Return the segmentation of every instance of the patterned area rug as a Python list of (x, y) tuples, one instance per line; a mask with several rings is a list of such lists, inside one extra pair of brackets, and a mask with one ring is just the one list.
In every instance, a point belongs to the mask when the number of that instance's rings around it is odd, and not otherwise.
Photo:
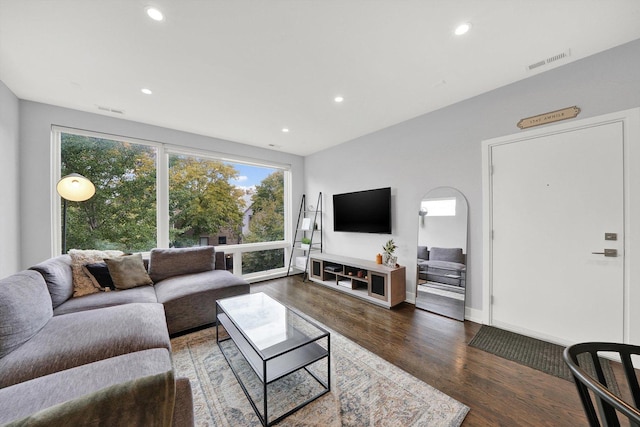
[[(281, 421), (278, 426), (459, 426), (469, 411), (468, 407), (405, 372), (339, 334), (325, 327), (331, 334), (331, 391)], [(196, 426), (260, 426), (260, 422), (215, 341), (215, 328), (210, 328), (172, 339), (173, 359), (177, 376), (190, 377), (194, 398)], [(291, 387), (290, 383), (283, 383), (282, 387)]]

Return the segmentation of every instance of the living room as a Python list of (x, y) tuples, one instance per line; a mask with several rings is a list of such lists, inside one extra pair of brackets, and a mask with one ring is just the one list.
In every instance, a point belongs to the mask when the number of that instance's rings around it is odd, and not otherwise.
[[(0, 276), (4, 277), (59, 253), (51, 213), (57, 196), (52, 181), (51, 126), (61, 126), (223, 153), (228, 156), (289, 165), (291, 173), (291, 198), (294, 210), (303, 193), (313, 197), (322, 191), (327, 207), (332, 194), (383, 187), (392, 187), (393, 217), (392, 236), (398, 245), (398, 263), (416, 271), (417, 212), (420, 200), (430, 189), (445, 186), (457, 188), (465, 195), (469, 205), (469, 229), (466, 319), (479, 324), (483, 323), (483, 273), (485, 257), (483, 237), (483, 173), (481, 141), (521, 132), (515, 125), (523, 118), (575, 105), (581, 107), (580, 119), (588, 118), (640, 107), (640, 45), (638, 29), (633, 27), (627, 34), (636, 34), (623, 43), (602, 49), (589, 57), (574, 49), (574, 60), (559, 63), (497, 88), (486, 90), (478, 89), (476, 93), (450, 105), (394, 123), (366, 134), (357, 135), (337, 145), (304, 156), (264, 146), (252, 145), (164, 126), (160, 123), (131, 120), (114, 113), (102, 113), (65, 107), (44, 99), (21, 98), (4, 75), (6, 71), (0, 71), (0, 137), (4, 154), (0, 159), (0, 197), (3, 201), (3, 213), (0, 227), (5, 243), (0, 249)], [(372, 260), (390, 236), (331, 232), (331, 217), (324, 238), (325, 251), (334, 254)], [(638, 16), (638, 6), (633, 2), (619, 2), (621, 15)], [(415, 300), (415, 277), (407, 274), (407, 302)], [(573, 47), (568, 40), (546, 55), (552, 55)], [(67, 80), (59, 85), (66, 87), (70, 98), (76, 96), (73, 88)], [(379, 107), (392, 115), (393, 105)], [(31, 66), (46, 67), (46, 61), (39, 61)], [(7, 62), (0, 64), (0, 70), (7, 70)], [(356, 102), (346, 96), (345, 102)]]

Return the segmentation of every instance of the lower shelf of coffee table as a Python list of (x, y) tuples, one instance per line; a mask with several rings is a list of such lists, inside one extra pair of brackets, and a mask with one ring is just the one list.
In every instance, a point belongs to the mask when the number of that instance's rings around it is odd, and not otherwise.
[[(262, 381), (269, 383), (291, 373), (325, 357), (329, 354), (327, 350), (315, 342), (309, 343), (280, 355), (274, 355), (278, 353), (278, 348), (275, 346), (266, 349), (265, 353), (266, 359), (263, 359), (253, 348), (225, 313), (218, 313), (218, 320), (223, 326), (238, 348), (254, 371)], [(300, 332), (301, 344), (303, 336)], [(266, 363), (266, 376), (264, 370)]]

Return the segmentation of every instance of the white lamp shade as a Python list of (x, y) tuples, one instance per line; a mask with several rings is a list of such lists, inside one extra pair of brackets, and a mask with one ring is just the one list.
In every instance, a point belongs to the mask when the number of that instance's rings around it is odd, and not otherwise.
[(56, 188), (59, 195), (63, 198), (70, 201), (85, 201), (91, 198), (95, 193), (95, 186), (88, 178), (76, 173), (72, 173), (60, 179)]

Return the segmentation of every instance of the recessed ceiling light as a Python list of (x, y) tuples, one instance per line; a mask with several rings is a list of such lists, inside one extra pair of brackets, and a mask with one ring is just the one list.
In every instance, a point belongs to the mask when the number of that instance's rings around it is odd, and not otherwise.
[(457, 27), (456, 28), (454, 32), (457, 35), (462, 35), (468, 32), (471, 27), (471, 24), (469, 23), (464, 23), (462, 24), (461, 24)]
[(344, 98), (343, 97), (338, 95), (338, 96), (335, 97), (334, 100), (336, 103), (340, 103), (344, 101)]
[(158, 9), (153, 7), (147, 7), (146, 10), (147, 15), (152, 19), (156, 21), (162, 21), (164, 20), (164, 16), (162, 12)]
[(287, 128), (282, 128), (282, 132), (284, 133), (288, 133), (289, 131), (289, 129)]
[(141, 91), (143, 94), (150, 95), (153, 93), (150, 89), (146, 88), (142, 88), (144, 89), (141, 89)]

